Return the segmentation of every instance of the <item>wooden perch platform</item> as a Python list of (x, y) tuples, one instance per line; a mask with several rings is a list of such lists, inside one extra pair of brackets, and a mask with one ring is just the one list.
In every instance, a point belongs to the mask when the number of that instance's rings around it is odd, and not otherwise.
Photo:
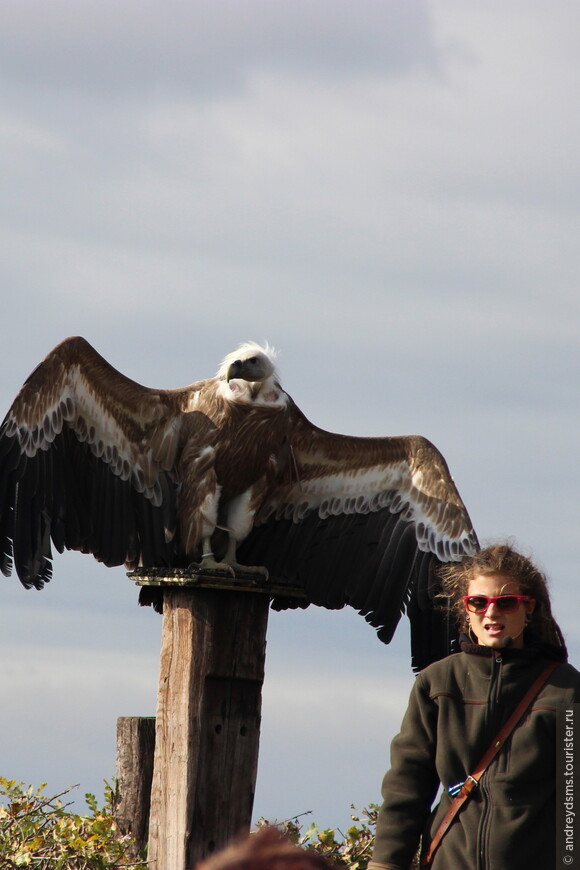
[(283, 585), (260, 574), (243, 571), (236, 569), (234, 577), (227, 571), (208, 569), (201, 569), (192, 566), (186, 569), (172, 568), (138, 568), (128, 573), (128, 578), (133, 579), (137, 586), (178, 587), (193, 587), (211, 589), (220, 589), (232, 591), (260, 593), (272, 597), (282, 597), (302, 599), (306, 599), (306, 594), (302, 588)]

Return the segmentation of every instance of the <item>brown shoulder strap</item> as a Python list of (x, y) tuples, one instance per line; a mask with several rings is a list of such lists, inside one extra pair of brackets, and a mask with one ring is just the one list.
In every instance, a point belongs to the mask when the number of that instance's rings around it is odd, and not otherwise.
[(560, 662), (551, 662), (538, 676), (504, 724), (473, 771), (464, 782), (458, 794), (454, 798), (440, 824), (430, 844), (428, 852), (421, 858), (421, 867), (427, 866), (431, 861), (436, 850), (458, 811), (477, 785), (484, 772), (507, 739), (553, 671), (559, 666)]

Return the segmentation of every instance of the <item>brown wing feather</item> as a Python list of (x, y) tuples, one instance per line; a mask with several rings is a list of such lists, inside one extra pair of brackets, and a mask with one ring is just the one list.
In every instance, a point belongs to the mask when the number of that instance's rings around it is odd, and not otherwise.
[(293, 459), (294, 479), (281, 481), (260, 512), (259, 520), (263, 522), (273, 515), (297, 520), (314, 509), (322, 518), (344, 514), (368, 514), (386, 507), (414, 523), (420, 549), (432, 551), (445, 561), (458, 558), (466, 552), (473, 552), (477, 542), (471, 521), (451, 476), (445, 459), (433, 444), (421, 436), (370, 438), (347, 436), (327, 432), (313, 425), (294, 404), (290, 426), (290, 438)]
[(201, 383), (180, 390), (164, 391), (145, 388), (118, 372), (83, 339), (75, 336), (60, 343), (30, 375), (10, 408), (0, 430), (0, 553), (2, 571), (9, 574), (13, 552), (19, 576), (26, 585), (41, 585), (50, 578), (50, 539), (60, 550), (65, 547), (90, 552), (108, 564), (135, 563), (146, 560), (166, 564), (171, 557), (168, 548), (175, 531), (176, 479), (175, 469), (179, 451), (183, 413)]
[[(381, 641), (390, 642), (403, 610), (407, 608), (411, 620), (413, 663), (418, 668), (449, 653), (453, 629), (433, 606), (436, 580), (433, 572), (440, 562), (456, 559), (478, 547), (471, 521), (440, 452), (423, 437), (361, 438), (329, 433), (311, 424), (295, 405), (290, 406), (288, 430), (290, 457), (258, 514), (254, 529), (239, 551), (240, 561), (265, 565), (278, 583), (304, 587), (308, 602), (335, 609), (350, 603), (377, 629)], [(281, 597), (273, 602), (276, 609), (297, 605)]]
[[(114, 465), (113, 452), (120, 462), (124, 459), (138, 465), (149, 466), (153, 463), (166, 470), (174, 465), (176, 448), (178, 441), (179, 403), (186, 391), (158, 391), (141, 386), (116, 370), (81, 337), (67, 339), (57, 346), (30, 375), (14, 401), (4, 422), (4, 433), (9, 437), (16, 437), (23, 452), (33, 457), (39, 449), (45, 450), (61, 432), (64, 423), (98, 455), (105, 455), (107, 461)], [(143, 477), (147, 480), (149, 468), (143, 467)]]

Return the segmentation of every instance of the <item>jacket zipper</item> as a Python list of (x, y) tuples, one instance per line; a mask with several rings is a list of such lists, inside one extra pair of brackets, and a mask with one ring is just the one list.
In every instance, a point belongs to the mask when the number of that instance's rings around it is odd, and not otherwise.
[[(478, 838), (478, 870), (488, 870), (489, 866), (488, 861), (487, 839), (489, 831), (489, 823), (491, 811), (490, 802), (490, 792), (487, 787), (488, 770), (486, 770), (479, 782), (483, 801), (482, 815), (479, 827)], [(499, 703), (502, 678), (502, 659), (501, 654), (493, 659), (488, 709), (488, 735), (494, 735), (499, 729), (499, 719), (501, 715), (501, 711)]]

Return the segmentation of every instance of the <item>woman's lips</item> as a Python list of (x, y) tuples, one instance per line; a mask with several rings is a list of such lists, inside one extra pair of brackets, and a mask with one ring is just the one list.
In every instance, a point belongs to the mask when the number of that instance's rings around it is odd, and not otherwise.
[(486, 632), (492, 636), (496, 636), (500, 634), (504, 630), (505, 626), (502, 624), (488, 624), (484, 626)]

